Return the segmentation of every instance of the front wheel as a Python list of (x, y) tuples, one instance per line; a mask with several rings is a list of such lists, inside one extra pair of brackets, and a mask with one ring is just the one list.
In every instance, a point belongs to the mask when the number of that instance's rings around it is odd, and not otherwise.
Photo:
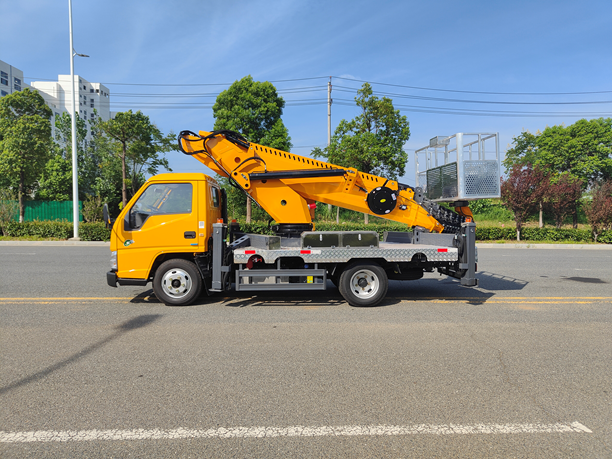
[(162, 263), (156, 272), (153, 282), (153, 289), (157, 298), (169, 306), (181, 306), (191, 304), (200, 294), (202, 287), (202, 280), (195, 264), (187, 260), (181, 259), (173, 259)]
[(358, 263), (348, 266), (342, 273), (339, 280), (339, 290), (341, 294), (350, 305), (361, 307), (375, 306), (385, 297), (388, 287), (388, 278), (383, 268), (375, 264), (363, 264)]

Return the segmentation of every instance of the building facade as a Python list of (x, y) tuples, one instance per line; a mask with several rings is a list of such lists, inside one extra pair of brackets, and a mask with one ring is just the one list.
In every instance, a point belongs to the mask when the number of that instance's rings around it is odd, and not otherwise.
[[(0, 85), (1, 97), (28, 87), (38, 91), (52, 111), (52, 117), (51, 121), (54, 137), (55, 135), (55, 119), (63, 112), (71, 113), (72, 107), (72, 84), (70, 75), (59, 75), (57, 81), (33, 81), (28, 85), (23, 82), (23, 71), (12, 66), (0, 60), (0, 68), (1, 74)], [(75, 75), (75, 85), (77, 90), (78, 98), (75, 105), (76, 111), (84, 121), (93, 120), (97, 117), (107, 122), (112, 116), (110, 109), (110, 92), (108, 88), (100, 83), (93, 83), (80, 76)], [(88, 140), (90, 140), (90, 132), (88, 128)]]
[(2, 97), (12, 93), (29, 87), (30, 86), (24, 83), (23, 75), (23, 71), (1, 60), (0, 61), (0, 97)]

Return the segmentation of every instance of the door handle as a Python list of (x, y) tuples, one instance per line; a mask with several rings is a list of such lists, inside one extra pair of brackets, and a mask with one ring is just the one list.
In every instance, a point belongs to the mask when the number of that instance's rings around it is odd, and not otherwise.
[(195, 239), (196, 237), (196, 232), (194, 231), (188, 231), (184, 232), (184, 238), (187, 239)]

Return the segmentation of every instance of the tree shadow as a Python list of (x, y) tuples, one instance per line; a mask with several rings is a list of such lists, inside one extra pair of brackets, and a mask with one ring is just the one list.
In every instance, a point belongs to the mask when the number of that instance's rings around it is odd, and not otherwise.
[(562, 279), (584, 283), (597, 284), (607, 284), (607, 282), (603, 280), (598, 278), (580, 277), (562, 277)]
[(141, 315), (128, 320), (116, 327), (116, 331), (107, 337), (93, 344), (63, 360), (57, 363), (7, 386), (0, 388), (0, 395), (8, 392), (12, 390), (39, 380), (67, 366), (84, 358), (88, 355), (96, 351), (112, 341), (133, 330), (148, 326), (163, 316), (158, 314), (152, 315)]

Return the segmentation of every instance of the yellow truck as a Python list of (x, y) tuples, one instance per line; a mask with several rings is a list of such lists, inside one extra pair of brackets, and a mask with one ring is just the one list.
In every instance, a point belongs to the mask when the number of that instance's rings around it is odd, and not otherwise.
[[(239, 134), (230, 131), (198, 132), (183, 131), (178, 138), (180, 151), (195, 158), (218, 174), (226, 177), (258, 206), (266, 210), (276, 223), (271, 228), (275, 235), (245, 234), (235, 222), (228, 222), (225, 192), (214, 179), (203, 173), (179, 173), (161, 174), (151, 177), (135, 195), (112, 224), (111, 241), (111, 270), (107, 274), (108, 285), (145, 285), (150, 282), (158, 299), (168, 305), (189, 305), (203, 293), (239, 291), (300, 290), (325, 290), (330, 279), (350, 305), (374, 306), (386, 296), (389, 280), (415, 280), (434, 270), (460, 280), (462, 285), (477, 286), (476, 268), (475, 225), (466, 201), (454, 202), (455, 212), (427, 199), (419, 188), (413, 188), (388, 179), (249, 142)], [(366, 231), (318, 232), (313, 223), (316, 201), (333, 205), (407, 224), (407, 232), (387, 232), (381, 242), (377, 232)], [(106, 212), (105, 221), (111, 223)]]

